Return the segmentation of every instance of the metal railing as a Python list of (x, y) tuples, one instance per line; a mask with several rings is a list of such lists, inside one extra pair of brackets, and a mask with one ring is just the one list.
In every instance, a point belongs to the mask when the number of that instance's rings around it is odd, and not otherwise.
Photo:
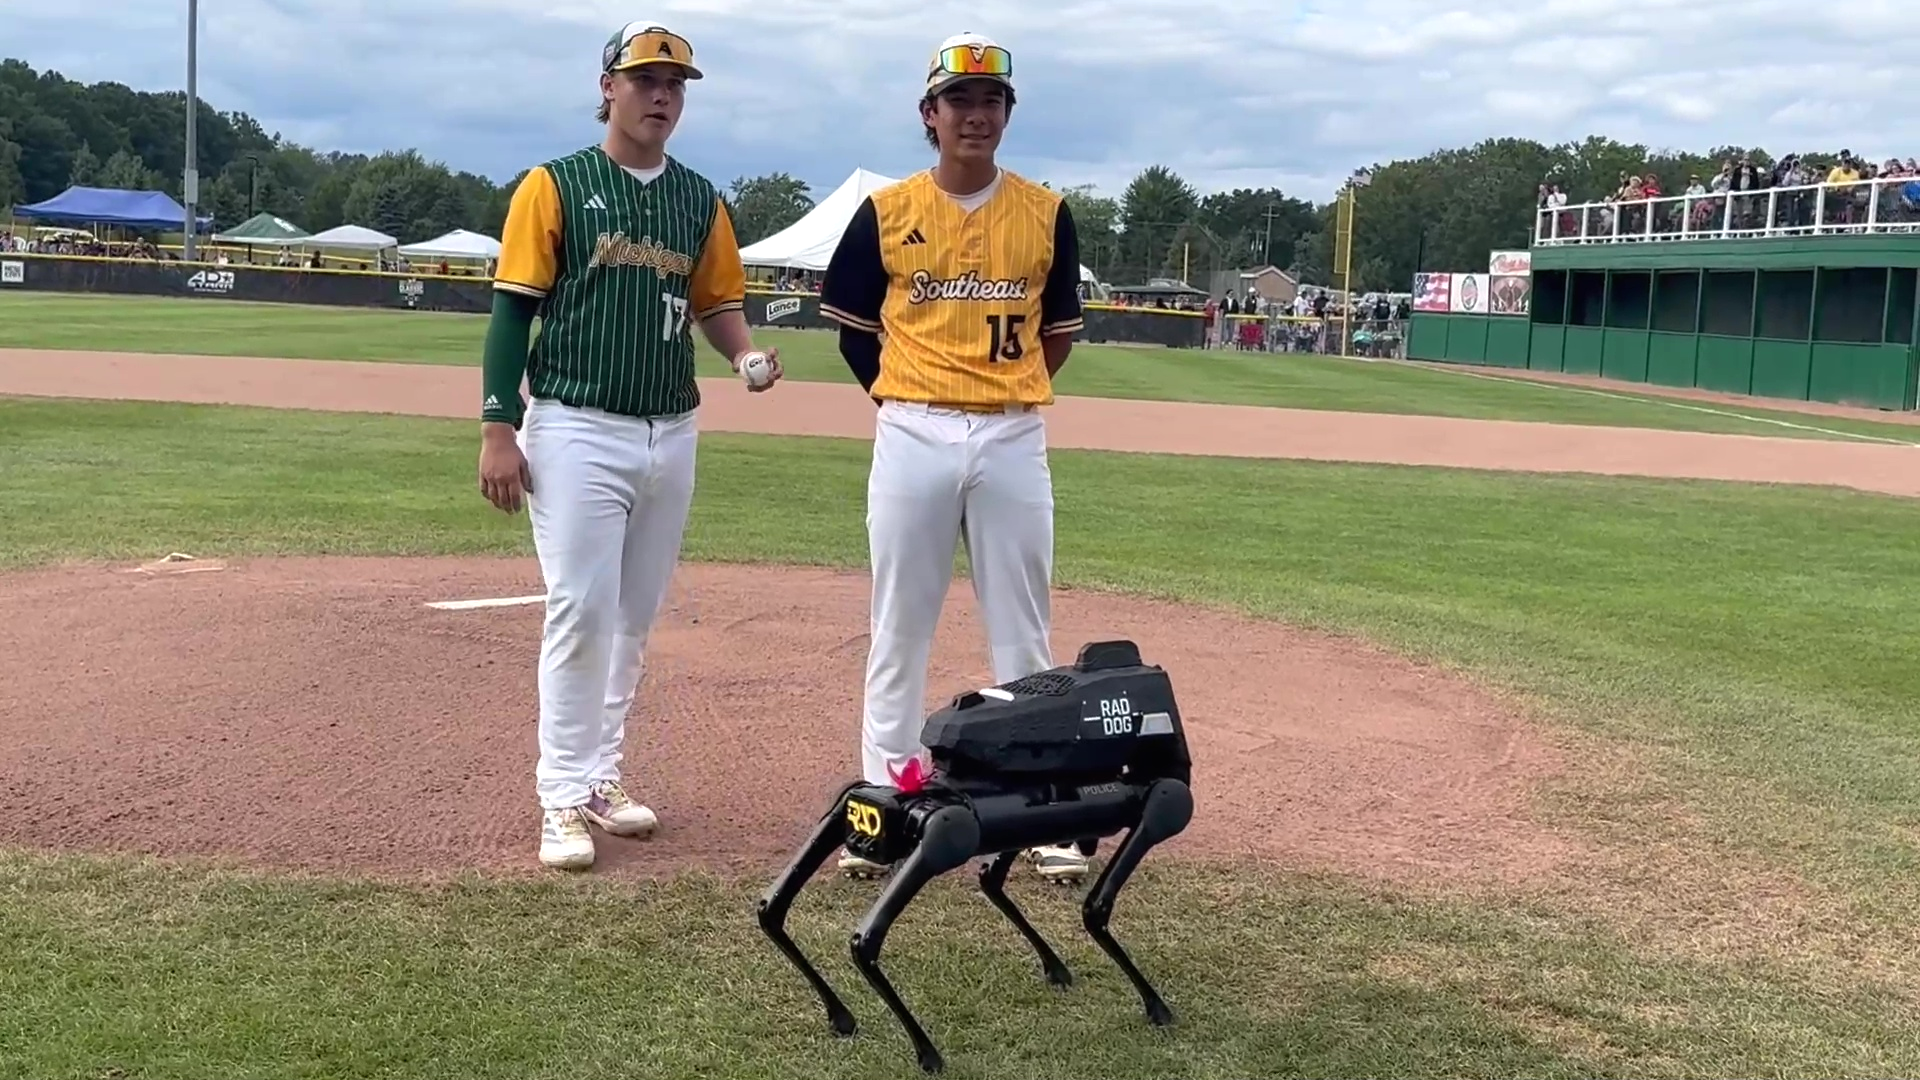
[(1764, 237), (1920, 232), (1920, 176), (1879, 179), (1679, 195), (1629, 201), (1603, 201), (1536, 209), (1533, 245), (1625, 243)]
[(1209, 326), (1203, 348), (1264, 352), (1288, 352), (1378, 358), (1405, 358), (1408, 321), (1397, 318), (1380, 319), (1355, 313), (1344, 327), (1338, 315), (1300, 316), (1275, 310), (1263, 315), (1236, 315), (1226, 318), (1224, 326)]

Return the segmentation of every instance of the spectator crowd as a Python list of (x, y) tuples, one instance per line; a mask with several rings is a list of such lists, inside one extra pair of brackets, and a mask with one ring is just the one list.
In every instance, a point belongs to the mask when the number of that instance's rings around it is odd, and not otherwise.
[(1892, 231), (1920, 229), (1920, 165), (1915, 158), (1889, 158), (1877, 165), (1843, 149), (1833, 165), (1823, 169), (1792, 153), (1767, 168), (1755, 162), (1751, 154), (1725, 159), (1710, 180), (1691, 172), (1677, 191), (1667, 191), (1657, 174), (1621, 172), (1613, 190), (1591, 201), (1599, 204), (1569, 209), (1569, 193), (1555, 176), (1539, 184), (1537, 230), (1541, 239), (1716, 235), (1766, 232), (1793, 235), (1824, 229), (1859, 229), (1870, 225)]
[(0, 225), (0, 253), (10, 253), (165, 260), (170, 257), (147, 238), (137, 237), (127, 241), (103, 241), (84, 231), (69, 229), (44, 229), (37, 235), (31, 230), (16, 231)]

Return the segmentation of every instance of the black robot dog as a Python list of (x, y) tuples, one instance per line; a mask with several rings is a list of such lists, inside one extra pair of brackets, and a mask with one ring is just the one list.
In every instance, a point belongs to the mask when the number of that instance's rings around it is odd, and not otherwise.
[(853, 964), (903, 1026), (926, 1072), (941, 1070), (943, 1058), (877, 964), (886, 935), (907, 905), (930, 880), (979, 856), (991, 856), (978, 873), (981, 891), (1035, 949), (1047, 980), (1060, 987), (1072, 983), (1067, 968), (1003, 890), (1018, 853), (1031, 847), (1075, 843), (1092, 855), (1099, 838), (1128, 831), (1083, 900), (1083, 926), (1135, 986), (1151, 1024), (1170, 1024), (1173, 1014), (1107, 928), (1116, 897), (1149, 848), (1182, 832), (1192, 818), (1191, 760), (1169, 678), (1161, 668), (1144, 664), (1135, 643), (1124, 640), (1086, 644), (1073, 664), (956, 697), (951, 704), (928, 718), (921, 739), (932, 755), (930, 776), (914, 790), (858, 783), (847, 787), (758, 905), (759, 926), (818, 993), (835, 1033), (852, 1035), (856, 1024), (850, 1011), (785, 931), (785, 919), (802, 887), (837, 848), (892, 868), (890, 878), (850, 938)]

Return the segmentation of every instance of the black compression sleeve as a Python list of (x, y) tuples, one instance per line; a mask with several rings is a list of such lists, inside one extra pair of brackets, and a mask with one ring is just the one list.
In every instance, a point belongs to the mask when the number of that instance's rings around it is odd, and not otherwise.
[(870, 391), (880, 373), (881, 342), (876, 335), (844, 324), (839, 331), (839, 350), (848, 367), (865, 390)]

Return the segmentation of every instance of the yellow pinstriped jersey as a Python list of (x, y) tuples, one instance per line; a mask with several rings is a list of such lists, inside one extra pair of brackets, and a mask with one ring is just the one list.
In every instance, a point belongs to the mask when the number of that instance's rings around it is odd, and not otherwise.
[(1053, 395), (1040, 338), (1082, 329), (1077, 235), (1071, 215), (1059, 194), (1003, 169), (992, 192), (974, 209), (937, 187), (927, 171), (873, 193), (857, 210), (828, 266), (821, 295), (821, 314), (843, 325), (882, 336), (880, 373), (869, 392), (879, 399), (980, 406), (1050, 404)]

